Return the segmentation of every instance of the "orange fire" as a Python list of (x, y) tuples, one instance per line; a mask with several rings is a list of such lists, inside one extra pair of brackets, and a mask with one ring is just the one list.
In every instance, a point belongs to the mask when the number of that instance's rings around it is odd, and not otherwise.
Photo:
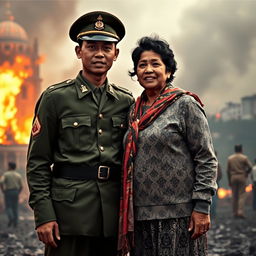
[[(32, 76), (33, 71), (31, 66), (31, 62), (29, 58), (25, 56), (15, 56), (14, 62), (12, 64), (6, 61), (0, 67), (0, 111), (1, 115), (0, 122), (0, 144), (4, 144), (8, 145), (13, 143), (22, 144), (28, 144), (31, 127), (32, 117), (26, 117), (21, 121), (17, 116), (18, 109), (16, 103), (17, 96), (21, 93), (22, 87), (24, 80)], [(22, 108), (18, 111), (22, 112)]]
[(36, 61), (36, 64), (39, 65), (45, 62), (46, 58), (45, 55), (41, 55), (41, 57), (40, 55)]
[(219, 188), (218, 191), (218, 196), (221, 200), (222, 199), (226, 197), (231, 196), (232, 192), (230, 189)]
[[(228, 197), (229, 197), (233, 194), (232, 193), (231, 189), (229, 189), (219, 188), (218, 191), (218, 197), (221, 199)], [(246, 192), (251, 192), (252, 190), (252, 184), (249, 184), (246, 188)]]

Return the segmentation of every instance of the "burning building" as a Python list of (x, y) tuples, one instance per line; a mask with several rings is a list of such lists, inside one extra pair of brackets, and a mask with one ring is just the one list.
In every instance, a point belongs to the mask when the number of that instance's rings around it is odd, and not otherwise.
[(25, 168), (27, 146), (29, 139), (35, 103), (39, 95), (40, 91), (41, 80), (39, 74), (40, 57), (38, 54), (38, 43), (36, 39), (31, 45), (27, 34), (23, 27), (14, 21), (14, 18), (11, 14), (10, 9), (7, 5), (5, 17), (0, 22), (0, 174), (6, 169), (8, 161), (15, 161), (19, 170)]

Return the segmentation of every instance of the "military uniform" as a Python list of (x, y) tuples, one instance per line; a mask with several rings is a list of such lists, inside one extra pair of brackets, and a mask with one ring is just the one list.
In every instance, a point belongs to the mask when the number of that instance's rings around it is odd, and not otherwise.
[(246, 192), (245, 190), (248, 178), (248, 175), (251, 170), (252, 166), (252, 165), (247, 156), (243, 154), (239, 151), (235, 152), (235, 153), (228, 157), (227, 170), (229, 185), (231, 186), (232, 190), (233, 212), (234, 217), (244, 217), (244, 206), (246, 198)]
[[(31, 192), (30, 203), (35, 212), (36, 226), (57, 219), (60, 223), (60, 233), (65, 234), (73, 234), (97, 236), (101, 234), (102, 229), (105, 236), (112, 236), (116, 234), (116, 222), (118, 213), (119, 187), (119, 180), (111, 179), (106, 181), (101, 179), (93, 180), (78, 180), (58, 178), (50, 169), (50, 165), (73, 164), (75, 169), (77, 165), (94, 166), (110, 166), (121, 167), (122, 139), (127, 127), (127, 112), (134, 99), (127, 90), (108, 83), (99, 103), (96, 98), (86, 80), (79, 74), (76, 79), (67, 81), (50, 87), (44, 92), (38, 104), (35, 121), (40, 130), (31, 138), (28, 155), (27, 175)], [(120, 173), (115, 174), (120, 177)], [(102, 207), (102, 217), (100, 214)]]
[[(76, 242), (81, 236), (94, 237), (116, 237), (117, 233), (119, 206), (119, 194), (121, 177), (122, 143), (124, 134), (127, 128), (127, 114), (131, 105), (134, 101), (131, 93), (126, 89), (110, 83), (106, 80), (104, 85), (98, 88), (89, 82), (80, 72), (76, 78), (49, 87), (42, 95), (36, 106), (36, 110), (28, 153), (27, 176), (30, 192), (29, 203), (34, 211), (36, 226), (53, 221), (57, 221), (61, 236), (73, 236), (73, 238), (68, 240), (56, 254), (51, 252), (46, 255), (64, 255), (66, 243), (70, 243), (69, 249), (73, 246), (74, 235)], [(77, 20), (71, 28), (70, 36), (75, 42), (77, 33), (80, 40), (89, 40), (88, 29), (91, 34), (91, 27), (84, 29), (79, 33), (81, 24), (85, 23), (89, 20), (97, 19), (95, 26), (101, 33), (92, 36), (93, 40), (100, 41), (109, 40), (104, 33), (108, 36), (112, 31), (103, 21), (113, 22), (105, 12), (99, 14), (95, 12)], [(116, 35), (109, 42), (120, 41), (124, 34), (124, 30)], [(67, 255), (75, 255), (73, 254), (69, 251)], [(105, 27), (110, 31), (104, 31)], [(80, 255), (89, 255), (85, 253)]]
[(11, 162), (9, 164), (9, 170), (4, 173), (0, 180), (0, 186), (4, 194), (5, 204), (5, 210), (7, 214), (8, 218), (8, 226), (12, 226), (16, 227), (17, 226), (19, 217), (18, 216), (18, 207), (19, 195), (21, 191), (23, 186), (22, 182), (22, 178), (20, 174), (15, 170), (16, 166), (16, 164)]

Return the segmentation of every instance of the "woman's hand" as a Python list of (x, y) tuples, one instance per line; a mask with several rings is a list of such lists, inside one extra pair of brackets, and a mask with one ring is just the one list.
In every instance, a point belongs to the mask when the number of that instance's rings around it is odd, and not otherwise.
[(189, 229), (187, 230), (192, 231), (191, 239), (195, 239), (197, 238), (208, 231), (210, 227), (210, 218), (209, 214), (200, 213), (200, 212), (193, 211), (190, 220)]
[(56, 240), (60, 240), (59, 230), (58, 225), (56, 221), (50, 221), (52, 222), (45, 223), (37, 227), (36, 231), (37, 231), (38, 236), (39, 240), (43, 242), (44, 244), (49, 245), (55, 248), (57, 247)]

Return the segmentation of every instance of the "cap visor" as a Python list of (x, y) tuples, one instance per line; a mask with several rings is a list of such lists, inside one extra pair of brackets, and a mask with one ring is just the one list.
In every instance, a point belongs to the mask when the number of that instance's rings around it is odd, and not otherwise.
[(113, 42), (117, 42), (119, 41), (115, 38), (103, 35), (89, 35), (91, 36), (86, 35), (84, 36), (79, 37), (80, 40), (93, 41), (100, 41)]

